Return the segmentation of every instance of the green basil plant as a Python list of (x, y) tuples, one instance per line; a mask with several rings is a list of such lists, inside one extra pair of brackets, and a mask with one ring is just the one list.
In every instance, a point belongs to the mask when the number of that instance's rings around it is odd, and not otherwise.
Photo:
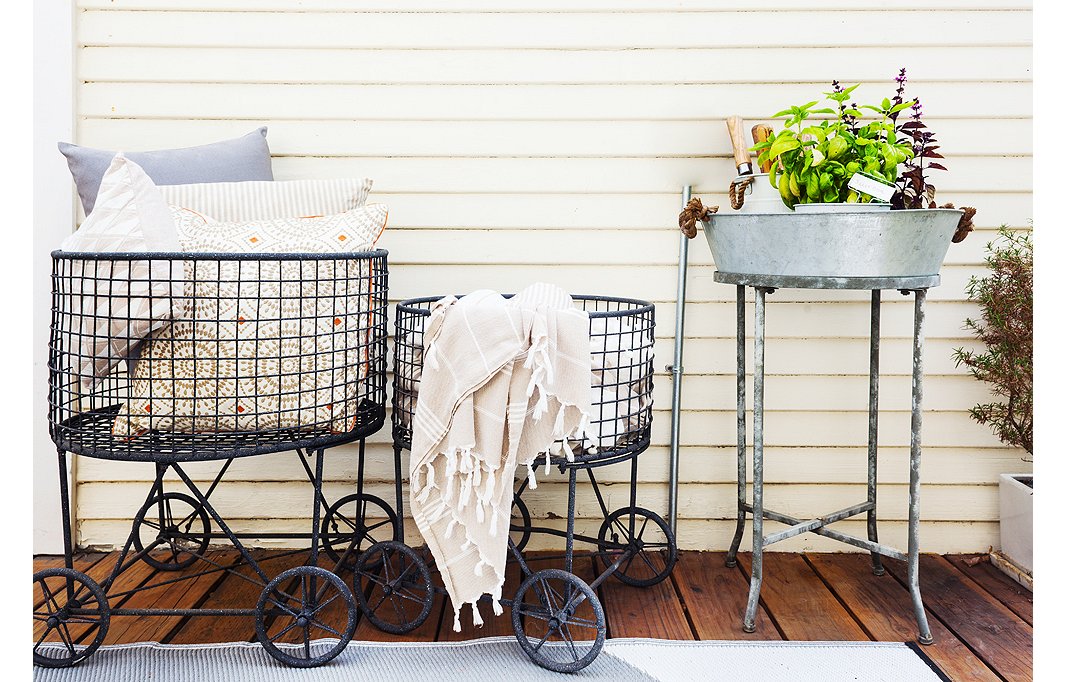
[[(885, 98), (880, 105), (847, 105), (857, 85), (844, 88), (834, 80), (832, 91), (823, 93), (837, 108), (815, 108), (817, 100), (779, 112), (773, 117), (785, 119), (784, 128), (752, 148), (760, 163), (771, 161), (769, 180), (777, 188), (784, 203), (791, 208), (796, 204), (817, 203), (868, 202), (872, 199), (849, 188), (848, 183), (853, 175), (860, 172), (890, 184), (897, 183), (897, 169), (913, 158), (915, 151), (907, 133), (901, 134), (896, 122), (900, 112), (914, 105), (914, 101), (903, 102), (898, 94), (894, 99)], [(836, 119), (810, 120), (812, 116), (836, 114)], [(864, 112), (872, 112), (874, 116), (864, 119)]]

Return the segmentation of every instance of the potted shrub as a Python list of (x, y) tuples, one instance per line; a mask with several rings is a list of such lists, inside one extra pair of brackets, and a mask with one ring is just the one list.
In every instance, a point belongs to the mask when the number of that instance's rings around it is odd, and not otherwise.
[[(857, 86), (844, 87), (835, 81), (826, 98), (836, 106), (818, 108), (818, 100), (781, 111), (775, 117), (786, 119), (784, 128), (753, 147), (760, 163), (770, 162), (768, 178), (792, 212), (715, 214), (694, 206), (682, 214), (683, 229), (700, 219), (718, 270), (734, 273), (826, 277), (876, 278), (937, 275), (950, 242), (966, 237), (974, 209), (957, 210), (950, 204), (938, 208), (929, 171), (946, 171), (934, 134), (924, 125), (920, 101), (905, 99), (906, 73), (901, 69), (894, 96), (872, 106), (850, 103)], [(814, 116), (833, 116), (816, 122)], [(695, 235), (694, 224), (685, 234)]]
[[(967, 290), (969, 298), (981, 306), (981, 320), (966, 320), (966, 326), (985, 347), (984, 351), (956, 349), (954, 354), (956, 365), (965, 365), (976, 378), (990, 385), (995, 400), (972, 407), (970, 414), (978, 423), (988, 425), (1004, 443), (1023, 449), (1031, 459), (1033, 448), (1033, 239), (1028, 232), (1012, 231), (1003, 226), (997, 240), (989, 243), (986, 264), (991, 272), (984, 277), (971, 279)], [(1027, 574), (1031, 583), (1033, 535), (1033, 476), (1029, 474), (1002, 474), (1000, 478), (1000, 546), (1009, 561)]]

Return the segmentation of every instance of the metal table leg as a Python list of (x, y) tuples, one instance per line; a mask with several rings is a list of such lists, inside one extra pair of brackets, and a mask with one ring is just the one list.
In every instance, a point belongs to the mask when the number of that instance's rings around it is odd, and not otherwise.
[(737, 289), (737, 455), (738, 459), (737, 490), (737, 527), (726, 558), (726, 567), (736, 567), (736, 557), (743, 536), (746, 519), (746, 371), (745, 363), (746, 343), (745, 286), (739, 285)]
[(768, 288), (756, 287), (754, 332), (755, 330), (753, 393), (753, 489), (752, 507), (753, 527), (753, 553), (749, 597), (743, 623), (744, 632), (755, 632), (755, 619), (762, 579), (763, 559), (763, 405), (764, 379), (765, 321), (765, 299)]
[(919, 643), (929, 644), (933, 642), (920, 591), (919, 580), (919, 517), (920, 501), (919, 497), (922, 423), (924, 326), (926, 289), (918, 289), (913, 291), (915, 296), (911, 416), (909, 503), (908, 530), (908, 582), (914, 610), (919, 629)]
[[(874, 288), (871, 293), (871, 321), (870, 344), (868, 455), (868, 501), (870, 508), (867, 512), (867, 538), (874, 543), (878, 542), (876, 510), (877, 498), (878, 434), (879, 363), (880, 329), (880, 315), (881, 291)], [(871, 551), (872, 566), (874, 575), (881, 576), (885, 574), (881, 554)]]
[[(753, 384), (753, 490), (751, 504), (746, 499), (746, 459), (745, 330), (744, 285), (737, 285), (737, 393), (738, 447), (737, 528), (726, 559), (727, 566), (736, 566), (736, 555), (741, 542), (748, 512), (752, 515), (752, 564), (749, 595), (743, 620), (744, 632), (753, 632), (763, 576), (763, 557), (766, 546), (804, 532), (812, 532), (870, 551), (874, 574), (883, 576), (882, 556), (908, 561), (908, 584), (919, 630), (918, 641), (925, 645), (933, 642), (920, 592), (918, 579), (919, 557), (918, 530), (921, 445), (923, 357), (926, 289), (902, 290), (915, 293), (909, 504), (907, 553), (880, 543), (877, 537), (876, 513), (877, 493), (880, 326), (881, 291), (873, 290), (871, 296), (871, 315), (867, 501), (817, 518), (804, 520), (763, 508), (764, 465), (764, 433), (765, 313), (766, 295), (775, 292), (773, 287), (755, 286), (754, 355)], [(867, 518), (867, 540), (829, 529), (829, 524), (866, 512)], [(786, 524), (790, 528), (764, 536), (763, 518)]]

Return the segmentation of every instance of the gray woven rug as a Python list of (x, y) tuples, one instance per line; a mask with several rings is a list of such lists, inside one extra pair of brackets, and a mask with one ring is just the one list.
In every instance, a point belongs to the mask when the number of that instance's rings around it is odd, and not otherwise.
[[(43, 682), (61, 681), (80, 682), (204, 682), (222, 680), (229, 682), (351, 682), (359, 680), (378, 682), (520, 682), (528, 680), (562, 680), (568, 677), (542, 670), (531, 663), (512, 637), (494, 637), (458, 643), (390, 643), (352, 642), (341, 655), (325, 666), (312, 669), (290, 669), (272, 660), (257, 643), (239, 643), (208, 645), (163, 645), (151, 643), (105, 646), (84, 662), (70, 669), (35, 669), (34, 679)], [(794, 682), (813, 680), (818, 682), (851, 681), (881, 681), (938, 682), (944, 678), (920, 655), (903, 643), (792, 642), (686, 642), (640, 639), (608, 639), (601, 654), (588, 668), (569, 677), (577, 680), (699, 682), (724, 679)]]

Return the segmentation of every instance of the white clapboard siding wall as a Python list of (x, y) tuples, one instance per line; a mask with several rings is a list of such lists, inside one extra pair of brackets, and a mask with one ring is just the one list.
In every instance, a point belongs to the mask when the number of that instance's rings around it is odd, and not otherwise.
[[(997, 543), (997, 476), (1031, 466), (968, 417), (967, 410), (989, 393), (952, 362), (952, 348), (971, 343), (961, 325), (978, 310), (966, 300), (965, 283), (982, 269), (984, 246), (1000, 223), (1027, 229), (1032, 211), (1032, 13), (1026, 0), (863, 1), (853, 0), (395, 0), (80, 0), (77, 14), (78, 142), (129, 150), (195, 145), (267, 125), (277, 179), (366, 175), (376, 180), (372, 199), (390, 204), (390, 221), (381, 244), (391, 251), (391, 299), (481, 289), (515, 290), (534, 280), (554, 281), (572, 291), (646, 298), (658, 304), (654, 446), (640, 458), (640, 503), (666, 514), (671, 377), (663, 370), (672, 355), (680, 191), (688, 183), (707, 204), (724, 204), (732, 167), (723, 120), (734, 113), (759, 123), (786, 106), (814, 99), (833, 80), (865, 83), (856, 94), (873, 101), (891, 93), (897, 68), (905, 65), (952, 170), (936, 180), (940, 200), (979, 207), (977, 232), (949, 251), (942, 286), (930, 292), (922, 501), (924, 550), (972, 552)], [(774, 293), (767, 317), (767, 504), (795, 516), (817, 515), (865, 499), (868, 300), (857, 292), (790, 291)], [(735, 289), (712, 282), (713, 264), (701, 237), (691, 244), (682, 431), (679, 542), (685, 548), (724, 549), (731, 537), (735, 515)], [(886, 291), (883, 315), (881, 497), (882, 539), (905, 544), (911, 301)], [(237, 461), (213, 498), (238, 530), (307, 530), (312, 497), (299, 464), (291, 453)], [(78, 462), (77, 509), (79, 543), (105, 547), (122, 541), (146, 491), (153, 467), (82, 459)], [(368, 445), (368, 490), (392, 500), (392, 455), (386, 428)], [(558, 527), (565, 512), (565, 487), (557, 476), (528, 497), (533, 516)], [(328, 452), (326, 494), (332, 499), (353, 490), (355, 448)], [(626, 464), (599, 471), (611, 507), (626, 504), (629, 469)], [(578, 529), (596, 529), (591, 489), (579, 491)], [(774, 549), (844, 549), (814, 535), (775, 545)], [(209, 480), (219, 464), (190, 465), (197, 480)]]

